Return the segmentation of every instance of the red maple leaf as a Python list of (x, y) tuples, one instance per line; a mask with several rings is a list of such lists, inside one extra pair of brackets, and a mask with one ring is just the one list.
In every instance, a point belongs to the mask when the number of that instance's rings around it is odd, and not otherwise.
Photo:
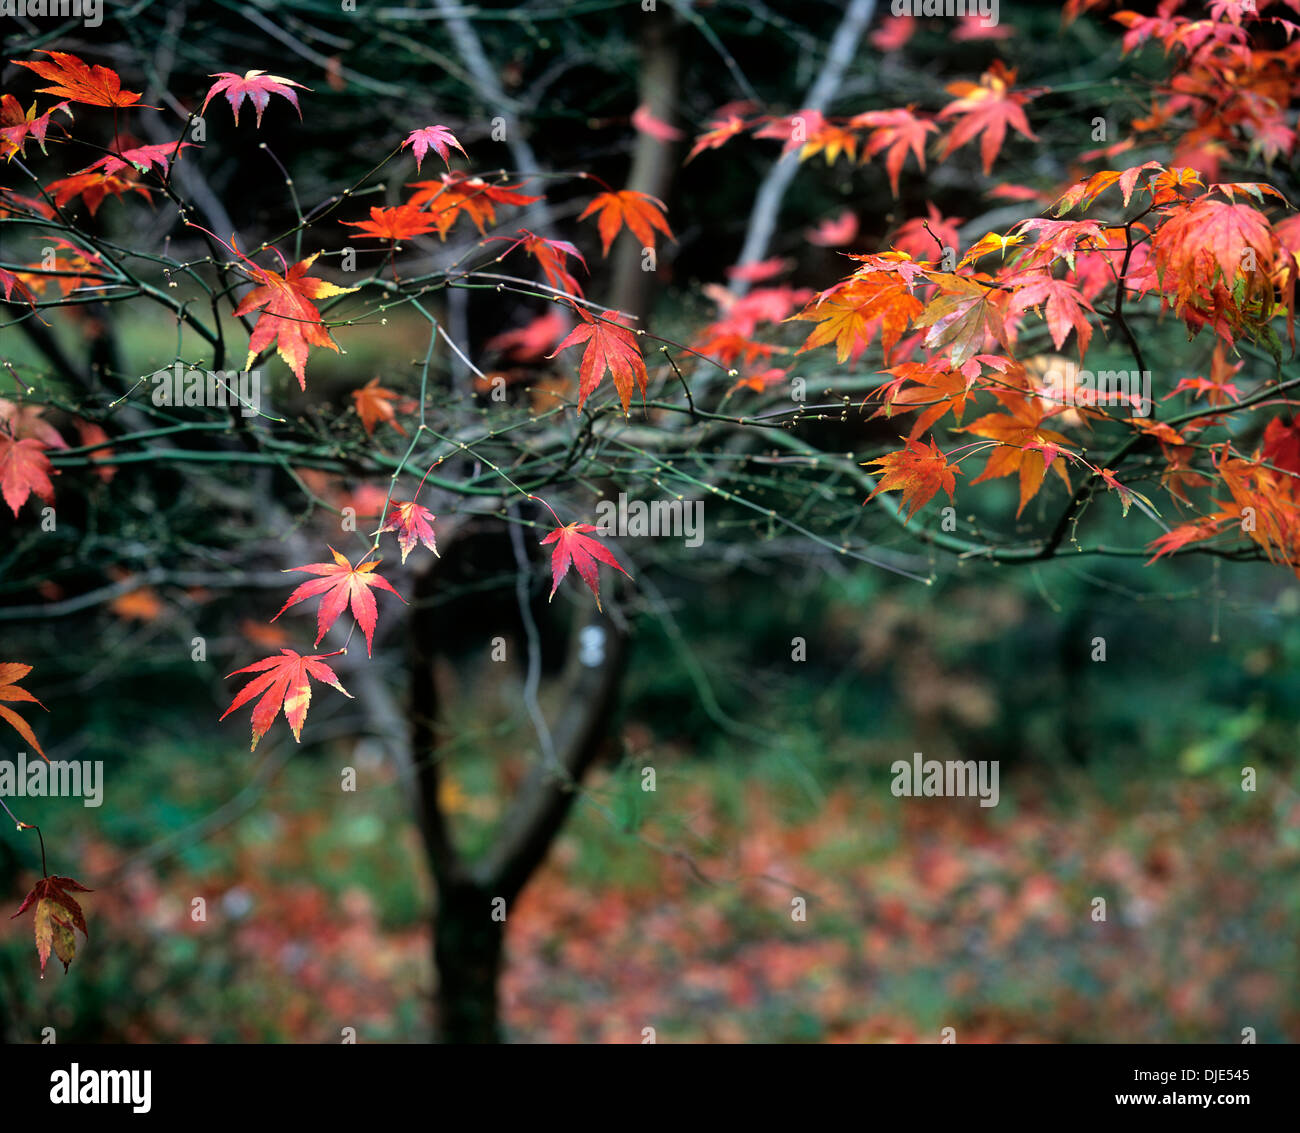
[(979, 136), (981, 157), (985, 174), (989, 173), (1002, 146), (1009, 125), (1029, 140), (1039, 140), (1030, 128), (1022, 107), (1027, 102), (1042, 92), (1040, 88), (1011, 93), (1010, 89), (1015, 81), (1016, 71), (1005, 67), (1000, 61), (995, 61), (991, 68), (982, 75), (979, 83), (961, 82), (950, 84), (946, 90), (960, 97), (940, 110), (939, 119), (959, 118), (946, 139), (942, 153), (945, 159), (957, 149)]
[(49, 55), (54, 62), (9, 60), (18, 65), (27, 68), (56, 85), (39, 89), (38, 93), (49, 94), (83, 104), (108, 107), (125, 107), (138, 103), (141, 94), (120, 90), (120, 76), (113, 69), (98, 65), (88, 65), (78, 57), (69, 53), (41, 50), (41, 53)]
[(521, 244), (525, 251), (536, 258), (550, 284), (557, 289), (579, 297), (583, 296), (582, 287), (567, 268), (566, 257), (573, 256), (588, 270), (583, 256), (572, 242), (545, 239), (525, 229), (520, 229), (521, 236), (509, 250)]
[(373, 572), (379, 564), (378, 560), (364, 562), (355, 567), (341, 554), (331, 547), (335, 562), (310, 564), (288, 569), (284, 572), (305, 572), (320, 576), (297, 587), (283, 606), (270, 621), (274, 622), (289, 607), (317, 595), (323, 595), (318, 611), (318, 633), (314, 644), (318, 644), (344, 610), (349, 607), (366, 640), (368, 656), (371, 655), (373, 634), (377, 621), (377, 608), (372, 587), (383, 589), (403, 599), (387, 580)]
[(432, 521), (437, 517), (426, 508), (412, 501), (402, 502), (394, 501), (385, 525), (379, 529), (379, 534), (392, 531), (398, 535), (402, 564), (406, 561), (409, 553), (419, 542), (438, 555)]
[(446, 126), (434, 125), (411, 132), (402, 144), (401, 149), (412, 147), (419, 171), (423, 158), (430, 148), (434, 149), (449, 167), (449, 148), (453, 146), (467, 156), (461, 145)]
[(656, 116), (648, 104), (643, 103), (637, 107), (631, 118), (631, 123), (635, 129), (665, 143), (679, 141), (685, 136), (682, 131), (674, 127)]
[(323, 324), (322, 317), (312, 300), (348, 293), (357, 289), (341, 287), (306, 274), (319, 252), (293, 265), (283, 277), (273, 271), (252, 265), (246, 269), (260, 285), (246, 295), (234, 312), (235, 317), (242, 317), (261, 307), (266, 307), (251, 334), (246, 368), (250, 368), (255, 357), (274, 341), (279, 355), (291, 368), (305, 391), (305, 366), (310, 345), (325, 347), (338, 353), (339, 349)]
[(127, 191), (135, 191), (151, 201), (151, 191), (135, 179), (134, 171), (125, 177), (99, 171), (78, 173), (52, 182), (47, 187), (47, 191), (53, 195), (56, 204), (60, 207), (77, 196), (81, 196), (92, 216), (96, 214), (98, 208), (108, 194), (122, 199)]
[(168, 142), (159, 144), (143, 145), (120, 150), (119, 153), (105, 155), (79, 172), (86, 173), (100, 170), (108, 174), (114, 174), (128, 168), (150, 170), (156, 164), (164, 174), (171, 159), (179, 154), (180, 150), (194, 144), (187, 142)]
[(86, 922), (80, 905), (67, 891), (94, 892), (73, 879), (59, 876), (46, 876), (39, 881), (27, 895), (18, 910), (10, 919), (15, 919), (35, 904), (35, 940), (41, 964), (42, 976), (51, 951), (62, 961), (66, 972), (76, 952), (74, 928), (79, 930), (88, 938)]
[(1007, 310), (1008, 316), (1032, 308), (1044, 307), (1046, 320), (1056, 350), (1060, 351), (1072, 329), (1077, 333), (1080, 359), (1085, 357), (1092, 334), (1092, 327), (1082, 311), (1094, 311), (1093, 307), (1072, 282), (1039, 273), (1027, 273), (1007, 280), (1004, 285), (1013, 289)]
[(351, 698), (332, 669), (322, 659), (336, 654), (300, 655), (288, 648), (281, 648), (281, 657), (269, 657), (231, 673), (228, 677), (246, 673), (262, 673), (242, 687), (220, 720), (224, 719), (255, 696), (262, 695), (252, 712), (252, 742), (250, 750), (254, 750), (282, 708), (298, 743), (311, 698), (309, 676), (324, 682)]
[(858, 234), (859, 224), (857, 217), (852, 210), (845, 208), (836, 217), (824, 219), (815, 229), (810, 229), (805, 232), (805, 238), (809, 243), (822, 247), (841, 247), (852, 243)]
[(864, 160), (886, 149), (885, 164), (894, 197), (899, 196), (899, 178), (909, 150), (913, 153), (922, 172), (926, 169), (925, 146), (928, 133), (938, 133), (938, 128), (933, 121), (916, 117), (910, 107), (862, 113), (851, 119), (849, 125), (854, 128), (869, 127), (874, 129), (867, 141), (864, 152)]
[[(44, 709), (44, 705), (33, 695), (17, 686), (17, 682), (32, 671), (32, 666), (14, 662), (0, 663), (0, 702), (15, 702), (34, 703)], [(27, 722), (13, 710), (0, 703), (0, 718), (8, 722), (20, 735), (29, 744), (48, 762), (43, 750)]]
[(654, 229), (675, 240), (664, 215), (666, 206), (655, 197), (632, 190), (600, 193), (588, 205), (578, 219), (582, 220), (599, 211), (597, 223), (603, 246), (603, 255), (607, 255), (611, 244), (624, 224), (640, 242), (642, 247), (653, 248), (655, 242)]
[(575, 566), (581, 578), (591, 590), (600, 609), (597, 560), (614, 567), (626, 576), (632, 578), (608, 549), (583, 532), (597, 531), (596, 525), (575, 522), (552, 530), (541, 542), (542, 545), (555, 544), (552, 554), (552, 566), (553, 586), (550, 595), (551, 599), (571, 566)]
[(45, 445), (31, 437), (16, 439), (0, 430), (0, 493), (17, 518), (20, 509), (33, 492), (46, 503), (53, 502), (54, 492), (50, 477), (51, 468), (49, 459), (45, 454)]
[(598, 386), (606, 371), (610, 372), (626, 415), (629, 409), (634, 382), (638, 386), (644, 399), (647, 382), (646, 367), (634, 332), (609, 321), (592, 318), (580, 310), (582, 321), (547, 358), (553, 358), (565, 349), (583, 342), (587, 344), (580, 366), (579, 411), (587, 398)]
[(24, 281), (15, 274), (0, 267), (0, 288), (3, 288), (4, 299), (11, 302), (14, 289), (18, 291), (20, 298), (24, 298), (34, 309), (36, 301), (36, 296)]
[(253, 69), (246, 72), (242, 77), (236, 73), (226, 72), (218, 73), (208, 76), (219, 79), (208, 91), (199, 113), (204, 113), (211, 98), (220, 93), (224, 93), (232, 109), (236, 126), (240, 108), (245, 97), (249, 99), (255, 108), (258, 128), (270, 97), (274, 94), (282, 95), (294, 105), (301, 119), (302, 115), (297, 97), (291, 88), (310, 89), (297, 82), (274, 75), (267, 74), (264, 70)]

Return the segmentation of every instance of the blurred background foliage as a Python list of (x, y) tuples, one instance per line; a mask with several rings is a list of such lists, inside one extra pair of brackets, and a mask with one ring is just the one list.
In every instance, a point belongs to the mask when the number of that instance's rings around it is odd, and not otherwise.
[[(829, 556), (720, 504), (705, 508), (706, 537), (742, 550), (696, 559), (671, 539), (638, 549), (647, 598), (612, 753), (589, 783), (554, 853), (511, 916), (505, 995), (507, 1037), (520, 1041), (639, 1041), (648, 1025), (665, 1041), (933, 1041), (949, 1025), (962, 1041), (1236, 1041), (1247, 1025), (1265, 1042), (1300, 1039), (1296, 943), (1300, 938), (1300, 585), (1279, 567), (1078, 556), (1018, 569), (932, 556), (897, 527), (876, 543), (936, 580), (929, 586)], [(365, 1041), (424, 1041), (428, 1034), (430, 888), (409, 809), (410, 786), (354, 703), (319, 697), (300, 749), (278, 734), (249, 756), (242, 727), (214, 724), (231, 693), (222, 676), (279, 599), (258, 588), (234, 599), (194, 585), (146, 589), (57, 619), (0, 620), (5, 652), (37, 666), (28, 685), (52, 711), (39, 725), (51, 757), (105, 761), (105, 806), (23, 799), (23, 818), (54, 832), (51, 868), (87, 882), (91, 936), (69, 973), (38, 980), (27, 922), (0, 936), (0, 1022), (7, 1040), (112, 1041), (335, 1041), (348, 1025)], [(86, 54), (196, 104), (212, 72), (263, 67), (316, 88), (301, 126), (276, 131), (275, 154), (308, 202), (355, 181), (396, 142), (396, 124), (448, 123), (481, 169), (511, 166), (489, 125), (500, 109), (467, 72), (433, 6), (341, 12), (337, 3), (141, 3), (111, 10), (103, 28), (9, 34), (6, 57), (47, 45)], [(1091, 116), (1146, 113), (1143, 82), (1160, 71), (1158, 56), (1121, 63), (1112, 26), (1088, 18), (1062, 32), (1057, 6), (1002, 4), (1007, 40), (957, 42), (934, 20), (902, 52), (861, 51), (832, 111), (939, 102), (943, 84), (1003, 57), (1057, 92), (1032, 106), (1043, 146), (1009, 143), (1005, 179), (1046, 187), (1067, 174), (1060, 157), (1088, 148)], [(473, 22), (500, 84), (546, 169), (591, 171), (619, 188), (626, 178), (638, 79), (639, 3), (475, 3)], [(721, 104), (750, 96), (773, 113), (797, 111), (843, 8), (839, 3), (775, 2), (680, 5), (681, 128), (694, 135)], [(239, 542), (239, 523), (218, 531), (204, 501), (169, 496), (165, 470), (147, 489), (128, 477), (91, 489), (58, 549), (7, 527), (0, 598), (27, 603), (37, 560), (59, 560), (61, 594), (119, 562), (140, 570), (162, 535), (178, 555)], [(682, 340), (712, 314), (701, 290), (735, 260), (755, 186), (776, 148), (742, 139), (675, 172), (669, 206), (678, 242), (666, 251), (655, 325)], [(824, 287), (844, 271), (834, 255), (807, 250), (802, 231), (848, 203), (877, 240), (933, 201), (945, 216), (975, 217), (991, 209), (971, 192), (975, 155), (961, 153), (926, 183), (909, 165), (897, 203), (879, 166), (807, 164), (788, 198), (774, 254), (800, 253), (793, 284)], [(504, 670), (452, 707), (468, 741), (453, 762), (443, 801), (467, 846), (483, 845), (524, 767), (529, 725), (518, 711), (519, 674)], [(210, 117), (208, 178), (237, 230), (262, 237), (294, 222), (282, 180), (250, 129), (235, 130), (224, 110)], [(356, 374), (386, 374), (423, 351), (423, 328), (396, 316), (386, 328), (351, 328), (345, 358), (313, 358), (315, 412), (341, 411)], [(927, 757), (1001, 760), (1001, 805), (989, 811), (966, 799), (893, 799), (888, 764), (919, 750)], [(469, 348), (536, 313), (519, 300), (474, 296)], [(29, 838), (0, 839), (0, 882), (15, 908), (38, 863)], [(143, 322), (123, 334), (141, 374), (174, 356), (174, 330)], [(1213, 343), (1185, 344), (1178, 325), (1150, 326), (1151, 353), (1203, 367)], [(1107, 499), (1087, 515), (1094, 542), (1136, 546), (1132, 523)], [(370, 664), (376, 687), (401, 688), (400, 640), (394, 634)], [(980, 522), (1005, 522), (1010, 483), (984, 486)], [(556, 183), (556, 215), (572, 217), (591, 190), (580, 181)], [(148, 214), (109, 207), (99, 217), (122, 238)], [(201, 633), (212, 661), (177, 661)], [(595, 298), (605, 269), (584, 232)], [(890, 433), (851, 423), (855, 448)], [(344, 766), (361, 772), (357, 793), (337, 790)], [(791, 897), (808, 898), (808, 921), (791, 921)], [(1256, 768), (1259, 790), (1241, 791), (1242, 767)], [(787, 480), (770, 495), (773, 505), (802, 490)], [(397, 203), (405, 177), (392, 176), (383, 203)], [(1104, 924), (1088, 917), (1096, 896), (1109, 906)], [(639, 789), (645, 766), (657, 772), (655, 793)], [(790, 659), (795, 637), (807, 639), (807, 661)]]

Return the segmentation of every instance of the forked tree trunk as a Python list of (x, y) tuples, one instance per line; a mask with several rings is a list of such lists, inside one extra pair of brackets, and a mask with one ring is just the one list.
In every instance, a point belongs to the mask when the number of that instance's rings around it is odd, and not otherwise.
[(436, 577), (452, 555), (452, 546), (444, 545), (442, 559), (416, 579), (411, 622), (411, 752), (415, 767), (420, 822), (428, 863), (437, 887), (437, 908), (433, 918), (435, 967), (438, 979), (434, 999), (437, 1038), (449, 1043), (493, 1043), (503, 1041), (498, 998), (507, 915), (516, 898), (545, 857), (575, 796), (575, 787), (602, 750), (616, 705), (626, 660), (627, 634), (623, 624), (606, 614), (582, 613), (574, 623), (558, 719), (550, 724), (554, 760), (538, 760), (525, 777), (503, 817), (497, 838), (481, 860), (468, 863), (457, 853), (439, 799), (441, 751), (435, 661), (438, 621), (432, 601)]

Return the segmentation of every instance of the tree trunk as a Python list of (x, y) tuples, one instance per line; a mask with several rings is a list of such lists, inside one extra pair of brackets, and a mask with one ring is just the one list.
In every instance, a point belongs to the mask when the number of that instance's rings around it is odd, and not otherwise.
[[(639, 87), (641, 102), (661, 121), (670, 122), (675, 114), (679, 83), (678, 54), (673, 39), (674, 24), (669, 24), (667, 12), (645, 22), (642, 34)], [(635, 240), (625, 237), (615, 244), (612, 277), (613, 306), (644, 321), (649, 314), (653, 303), (654, 273), (645, 271), (642, 261), (643, 251)], [(673, 160), (674, 145), (643, 132), (638, 133), (626, 188), (666, 199), (676, 166)]]
[(440, 1043), (486, 1044), (501, 1042), (497, 990), (501, 969), (504, 919), (493, 919), (493, 897), (474, 883), (461, 883), (440, 888), (435, 924), (434, 960), (438, 976), (437, 1003), (437, 1033)]
[(454, 536), (445, 543), (438, 564), (416, 575), (411, 614), (410, 689), (411, 754), (425, 855), (439, 895), (434, 916), (434, 962), (438, 980), (433, 999), (437, 1039), (447, 1043), (501, 1043), (497, 987), (502, 968), (506, 913), (548, 852), (575, 797), (577, 785), (606, 744), (625, 668), (628, 638), (626, 623), (605, 613), (582, 612), (574, 624), (558, 699), (565, 708), (549, 729), (554, 749), (551, 760), (537, 760), (504, 813), (496, 841), (478, 861), (466, 861), (458, 851), (438, 796), (443, 752), (435, 662), (441, 640), (438, 631), (448, 612), (433, 603), (438, 578), (460, 556), (461, 544)]

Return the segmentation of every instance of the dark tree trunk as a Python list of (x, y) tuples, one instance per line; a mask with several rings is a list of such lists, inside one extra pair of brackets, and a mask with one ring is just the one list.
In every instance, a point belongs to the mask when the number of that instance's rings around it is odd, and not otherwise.
[(628, 635), (623, 619), (596, 612), (581, 612), (574, 624), (559, 699), (564, 708), (549, 729), (554, 747), (553, 761), (538, 760), (524, 779), (503, 816), (496, 841), (478, 861), (466, 861), (457, 850), (438, 796), (443, 751), (435, 661), (443, 628), (454, 623), (450, 609), (433, 605), (437, 582), (456, 562), (463, 548), (458, 537), (450, 535), (436, 564), (416, 576), (411, 621), (411, 755), (414, 765), (419, 820), (428, 863), (438, 894), (434, 917), (435, 1013), (437, 1039), (449, 1043), (501, 1043), (498, 1001), (506, 915), (523, 887), (544, 859), (576, 795), (576, 787), (606, 745), (626, 664)]
[(493, 917), (493, 896), (473, 883), (459, 883), (440, 888), (435, 923), (434, 959), (438, 977), (437, 1009), (437, 1033), (439, 1042), (465, 1044), (497, 1043), (501, 1041), (497, 993), (501, 969), (504, 921)]

